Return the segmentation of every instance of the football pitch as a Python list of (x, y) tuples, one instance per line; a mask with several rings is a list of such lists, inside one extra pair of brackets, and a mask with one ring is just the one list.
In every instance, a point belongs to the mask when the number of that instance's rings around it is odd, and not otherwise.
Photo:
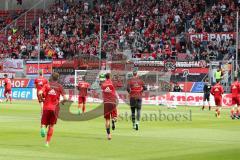
[[(229, 116), (229, 109), (223, 109), (221, 117), (219, 119), (214, 116), (214, 110), (210, 111), (201, 111), (199, 107), (179, 107), (176, 109), (168, 109), (163, 107), (147, 105), (143, 105), (142, 118), (140, 125), (139, 131), (133, 130), (129, 117), (124, 115), (130, 115), (129, 106), (123, 105), (118, 106), (121, 116), (118, 121), (116, 130), (112, 132), (112, 141), (107, 140), (103, 117), (83, 122), (70, 122), (59, 120), (55, 128), (53, 137), (49, 148), (44, 148), (44, 139), (40, 137), (40, 108), (36, 101), (16, 101), (11, 105), (4, 103), (0, 103), (0, 160), (96, 160), (185, 160), (189, 159), (194, 160), (233, 160), (238, 159), (240, 148), (240, 120), (231, 120)], [(90, 110), (94, 108), (97, 104), (89, 104), (86, 109)], [(72, 112), (76, 112), (76, 106), (73, 105)], [(156, 117), (150, 116), (155, 114)], [(162, 117), (159, 116), (161, 112)]]

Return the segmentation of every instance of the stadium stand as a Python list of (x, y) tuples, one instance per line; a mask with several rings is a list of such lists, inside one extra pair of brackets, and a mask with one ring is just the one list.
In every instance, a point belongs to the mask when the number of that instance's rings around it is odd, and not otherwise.
[[(235, 39), (220, 40), (214, 39), (210, 42), (196, 38), (191, 41), (189, 39), (189, 34), (200, 33), (204, 34), (211, 33), (228, 33), (234, 31), (234, 17), (238, 4), (230, 0), (224, 0), (218, 1), (209, 5), (208, 1), (202, 0), (187, 0), (177, 1), (171, 0), (165, 1), (163, 0), (159, 1), (155, 0), (151, 1), (138, 0), (124, 1), (114, 1), (104, 0), (101, 4), (95, 0), (92, 7), (88, 3), (71, 1), (66, 0), (63, 2), (55, 4), (43, 12), (41, 10), (37, 13), (42, 15), (43, 20), (41, 33), (42, 39), (42, 45), (41, 58), (68, 59), (84, 54), (97, 55), (99, 50), (99, 15), (103, 16), (103, 53), (114, 53), (129, 50), (132, 57), (150, 60), (165, 60), (169, 58), (176, 59), (177, 61), (206, 60), (219, 60), (232, 58), (235, 51)], [(0, 38), (5, 40), (0, 42), (0, 52), (2, 57), (33, 59), (37, 57), (37, 29), (38, 23), (36, 18), (34, 19), (33, 13), (29, 12), (27, 19), (33, 23), (24, 29), (24, 20), (20, 20), (17, 25), (14, 25), (7, 29), (7, 34), (1, 33)], [(24, 11), (18, 10), (13, 15), (11, 11), (0, 11), (0, 27), (3, 28)]]

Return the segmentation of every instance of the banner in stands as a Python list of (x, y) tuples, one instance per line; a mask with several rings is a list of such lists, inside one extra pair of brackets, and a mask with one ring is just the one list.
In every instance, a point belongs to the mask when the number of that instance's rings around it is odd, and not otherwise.
[[(33, 89), (31, 88), (13, 88), (12, 91), (12, 95), (13, 99), (17, 99), (32, 100), (34, 98), (33, 95)], [(0, 98), (4, 98), (4, 89), (2, 88), (0, 88)]]
[(4, 78), (4, 74), (7, 74), (8, 76), (8, 78), (14, 78), (15, 77), (15, 73), (4, 72), (0, 72), (0, 78)]
[(52, 61), (40, 61), (39, 66), (39, 70), (38, 69), (38, 61), (26, 61), (26, 75), (28, 76), (35, 77), (37, 76), (40, 69), (41, 71), (42, 69), (45, 76), (50, 76), (52, 72)]
[[(82, 58), (82, 59), (66, 60), (54, 60), (52, 64), (53, 64), (53, 68), (66, 68), (83, 69), (99, 69), (99, 60), (97, 59), (87, 59)], [(106, 61), (102, 60), (101, 62), (101, 66), (102, 65), (106, 64)]]
[(14, 59), (6, 58), (8, 59), (4, 59), (0, 60), (0, 71), (7, 72), (23, 72), (23, 60), (21, 59)]
[(218, 41), (222, 41), (222, 40), (226, 41), (227, 40), (234, 39), (235, 37), (235, 33), (231, 32), (225, 32), (223, 33), (197, 33), (189, 34), (190, 41), (194, 41), (196, 39), (200, 39), (201, 41), (205, 40), (208, 41), (212, 41), (216, 39)]
[[(206, 61), (202, 60), (200, 61), (184, 62), (176, 62), (176, 67), (179, 68), (203, 68), (207, 67), (207, 65)], [(164, 66), (164, 61), (139, 61), (134, 63), (135, 67), (162, 67)]]
[[(75, 68), (80, 69), (82, 68), (87, 69), (99, 69), (99, 60), (97, 59), (85, 59), (87, 60), (83, 59), (76, 59), (75, 61), (74, 59), (75, 67)], [(102, 61), (101, 66), (104, 62), (106, 61)]]
[[(14, 88), (34, 88), (34, 79), (11, 79), (13, 89)], [(4, 79), (1, 78), (0, 81), (0, 87), (4, 87)]]
[[(187, 92), (185, 97), (184, 92), (170, 92), (166, 94), (158, 96), (152, 92), (153, 93), (145, 92), (143, 95), (143, 104), (164, 105), (178, 105), (197, 106), (202, 106), (203, 104), (203, 93), (191, 93)], [(90, 91), (87, 100), (87, 102), (101, 103), (102, 101), (102, 97), (100, 92), (96, 91)], [(231, 94), (225, 94), (224, 93), (222, 102), (223, 106), (228, 107), (230, 107), (232, 102), (231, 101)], [(128, 93), (124, 91), (120, 91), (118, 92), (119, 102), (122, 103), (128, 101)], [(67, 95), (69, 100), (74, 100), (74, 90), (72, 89), (70, 89), (65, 91)], [(213, 96), (211, 94), (210, 100), (210, 104), (211, 106), (215, 106), (215, 104)]]
[(52, 67), (55, 68), (75, 68), (75, 65), (74, 60), (53, 60)]

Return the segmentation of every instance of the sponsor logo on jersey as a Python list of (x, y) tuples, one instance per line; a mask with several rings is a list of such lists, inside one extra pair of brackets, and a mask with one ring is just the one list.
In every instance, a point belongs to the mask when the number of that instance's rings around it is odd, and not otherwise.
[(112, 90), (108, 87), (106, 88), (105, 88), (104, 92), (112, 92)]
[(56, 95), (56, 93), (54, 89), (52, 89), (47, 93), (50, 95)]

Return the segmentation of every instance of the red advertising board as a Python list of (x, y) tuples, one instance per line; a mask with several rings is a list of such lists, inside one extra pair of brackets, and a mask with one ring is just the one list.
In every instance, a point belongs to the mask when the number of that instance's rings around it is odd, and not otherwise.
[[(12, 87), (17, 88), (34, 87), (31, 85), (30, 87), (30, 81), (32, 80), (28, 79), (11, 79)], [(4, 79), (0, 79), (0, 87), (4, 87)]]
[[(44, 74), (48, 75), (52, 73), (52, 62), (50, 61), (41, 61), (39, 64), (39, 66), (38, 66), (38, 62), (36, 61), (27, 61), (26, 64), (26, 74), (29, 75), (37, 75), (40, 69), (41, 70), (42, 70)], [(39, 67), (39, 69), (37, 68)]]
[(56, 68), (75, 68), (75, 65), (74, 60), (54, 60), (52, 64), (53, 67)]
[[(191, 75), (196, 74), (197, 75), (198, 74), (202, 74), (200, 73), (204, 74), (207, 74), (209, 70), (208, 68), (187, 68), (189, 74)], [(181, 74), (182, 73), (187, 69), (185, 68), (175, 68), (177, 69), (173, 72)]]

